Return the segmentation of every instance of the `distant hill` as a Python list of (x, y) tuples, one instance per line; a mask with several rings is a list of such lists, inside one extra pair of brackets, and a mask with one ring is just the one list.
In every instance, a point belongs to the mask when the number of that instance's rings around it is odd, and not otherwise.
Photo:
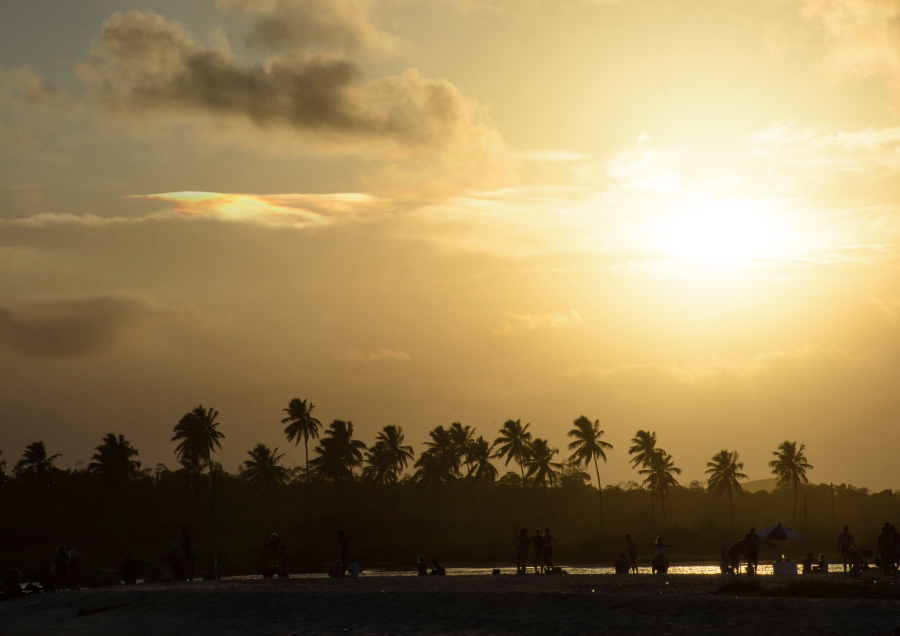
[(740, 484), (745, 492), (753, 493), (763, 491), (771, 492), (776, 488), (777, 478), (771, 478), (769, 479), (753, 480)]

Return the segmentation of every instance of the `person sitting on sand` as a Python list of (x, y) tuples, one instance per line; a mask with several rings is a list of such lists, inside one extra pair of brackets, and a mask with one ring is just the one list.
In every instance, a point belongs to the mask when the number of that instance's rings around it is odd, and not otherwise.
[(652, 561), (652, 574), (666, 574), (669, 567), (669, 562), (666, 553), (666, 547), (676, 547), (675, 544), (665, 544), (661, 536), (658, 536), (654, 544), (648, 547), (653, 547), (657, 550)]
[(557, 541), (550, 533), (550, 528), (545, 526), (543, 537), (543, 553), (544, 569), (545, 573), (552, 573), (554, 568), (553, 559), (553, 547), (556, 545)]
[(514, 538), (512, 542), (515, 548), (516, 554), (516, 574), (525, 574), (527, 566), (528, 550), (531, 540), (528, 536), (528, 532), (527, 528), (522, 528), (519, 535)]
[(820, 554), (817, 564), (813, 564), (812, 571), (815, 573), (828, 573), (828, 563), (825, 554)]
[(21, 582), (22, 578), (20, 570), (15, 567), (10, 567), (7, 571), (6, 578), (4, 582), (2, 593), (0, 596), (0, 600), (16, 598), (24, 594), (21, 587)]
[(174, 548), (170, 561), (172, 573), (175, 581), (186, 581), (186, 574), (184, 566), (184, 562), (181, 556), (181, 552), (178, 548)]
[(620, 553), (619, 559), (614, 562), (615, 574), (629, 574), (631, 571), (631, 561), (624, 553)]
[(543, 573), (544, 569), (543, 554), (543, 546), (544, 542), (540, 528), (536, 528), (532, 541), (534, 552), (534, 558), (533, 563), (535, 574), (539, 572), (538, 565), (540, 562), (540, 573)]
[(172, 572), (171, 565), (167, 560), (166, 555), (161, 555), (158, 567), (159, 573), (159, 578), (157, 579), (159, 582), (168, 581), (173, 581), (175, 580)]
[(802, 563), (802, 574), (806, 575), (813, 573), (813, 566), (814, 560), (813, 553), (809, 552), (805, 558)]
[(328, 571), (328, 576), (334, 578), (338, 578), (344, 576), (340, 560), (336, 560), (332, 569)]
[(625, 535), (627, 549), (627, 553), (630, 563), (631, 571), (634, 573), (638, 573), (637, 560), (637, 543), (632, 539), (630, 533)]
[(423, 556), (419, 556), (417, 560), (417, 576), (424, 576), (428, 574), (428, 569), (427, 565)]
[(354, 534), (353, 532), (346, 534), (341, 530), (339, 530), (337, 537), (340, 548), (340, 559), (342, 570), (342, 575), (343, 577), (349, 563), (350, 555), (350, 548), (349, 544)]
[(446, 575), (446, 571), (443, 565), (442, 566), (436, 558), (432, 560), (432, 568), (428, 575)]
[(68, 563), (70, 559), (68, 552), (62, 544), (57, 546), (56, 554), (55, 567), (54, 571), (55, 577), (55, 587), (60, 590), (65, 589), (68, 576)]
[(122, 564), (120, 570), (121, 575), (123, 579), (123, 583), (126, 585), (136, 584), (137, 572), (136, 564), (131, 554), (128, 554)]
[(361, 567), (353, 556), (349, 565), (348, 570), (351, 576), (355, 578), (359, 576), (363, 572)]

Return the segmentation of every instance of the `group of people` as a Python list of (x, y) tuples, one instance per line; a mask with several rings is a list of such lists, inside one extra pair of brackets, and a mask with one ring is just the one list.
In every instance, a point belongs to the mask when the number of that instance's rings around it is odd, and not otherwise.
[[(614, 562), (614, 567), (616, 574), (621, 574), (638, 573), (637, 558), (638, 547), (635, 541), (632, 539), (630, 534), (625, 534), (626, 546), (626, 552), (620, 553), (619, 559)], [(668, 544), (664, 543), (662, 537), (658, 536), (653, 544), (646, 547), (654, 548), (655, 552), (654, 556), (651, 561), (651, 570), (652, 574), (666, 574), (669, 568), (669, 562), (666, 553), (666, 548), (672, 547), (676, 547), (675, 544)]]
[[(156, 567), (150, 569), (144, 579), (144, 583), (159, 582), (189, 581), (193, 580), (196, 563), (196, 558), (193, 554), (192, 547), (192, 538), (186, 526), (181, 527), (182, 536), (180, 548), (174, 548), (169, 556), (164, 554), (160, 556)], [(137, 566), (130, 553), (120, 567), (120, 574), (125, 584), (134, 584), (137, 580)]]
[(535, 529), (533, 537), (529, 537), (527, 528), (521, 529), (520, 534), (513, 539), (513, 544), (515, 548), (517, 563), (517, 574), (527, 574), (529, 554), (533, 554), (533, 565), (535, 573), (554, 573), (553, 548), (558, 541), (550, 534), (550, 528), (546, 527), (542, 534), (540, 528)]

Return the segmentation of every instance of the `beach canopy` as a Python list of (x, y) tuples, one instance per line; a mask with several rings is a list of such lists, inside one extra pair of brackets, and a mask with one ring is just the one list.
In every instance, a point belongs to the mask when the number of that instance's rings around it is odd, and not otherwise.
[(806, 536), (798, 532), (779, 523), (775, 526), (772, 526), (757, 533), (760, 538), (772, 541), (795, 540), (801, 540), (806, 538)]

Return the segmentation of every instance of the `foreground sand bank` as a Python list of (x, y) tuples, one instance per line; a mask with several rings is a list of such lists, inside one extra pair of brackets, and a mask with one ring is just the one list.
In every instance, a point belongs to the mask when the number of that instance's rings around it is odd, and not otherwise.
[[(606, 575), (548, 576), (364, 577), (357, 579), (306, 579), (203, 582), (112, 587), (39, 595), (0, 603), (0, 632), (13, 635), (52, 634), (63, 635), (240, 634), (558, 634), (753, 634), (892, 634), (900, 625), (900, 602), (856, 599), (804, 599), (710, 596), (724, 577), (690, 575), (617, 577)], [(771, 577), (756, 577), (766, 586), (778, 583)]]

